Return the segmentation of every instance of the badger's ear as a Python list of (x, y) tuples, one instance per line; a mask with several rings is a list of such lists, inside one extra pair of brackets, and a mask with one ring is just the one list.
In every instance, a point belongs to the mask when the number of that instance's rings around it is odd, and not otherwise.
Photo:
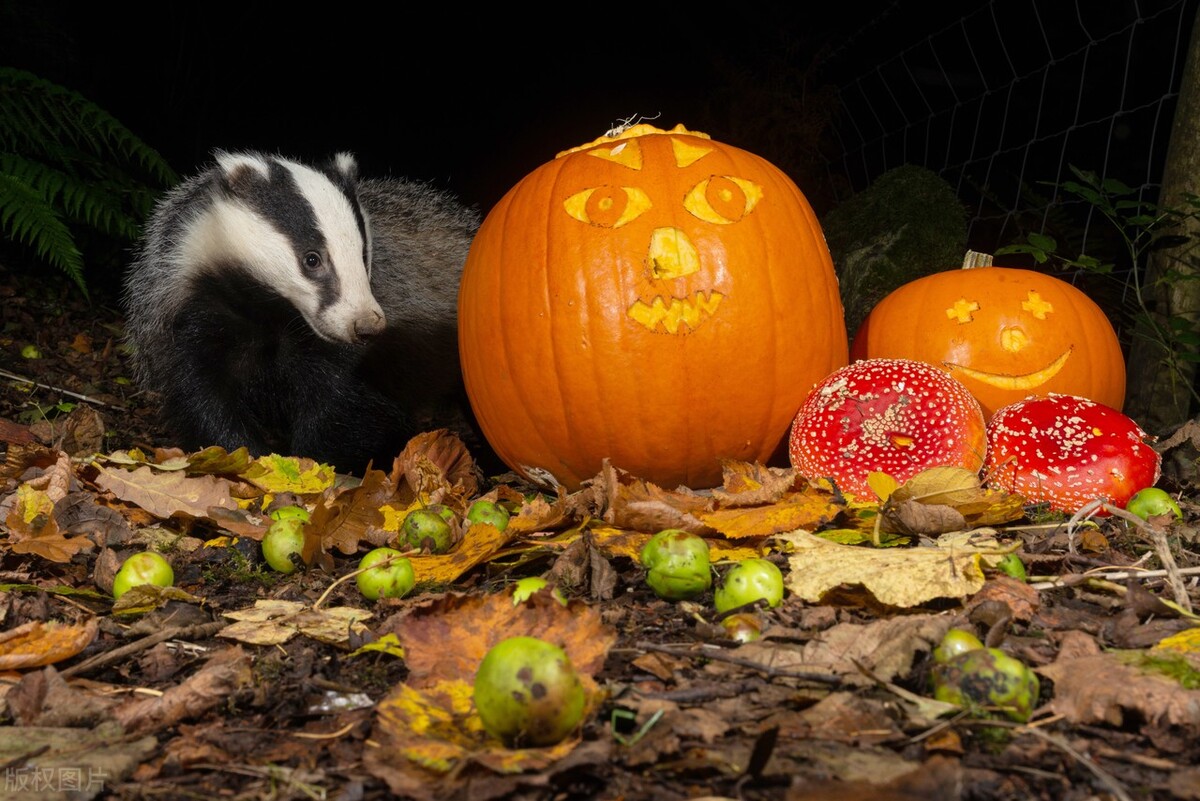
[(358, 174), (358, 166), (354, 155), (349, 152), (339, 152), (333, 157), (332, 162), (333, 167), (338, 174), (351, 181), (357, 180)]
[(219, 169), (227, 186), (234, 191), (256, 181), (270, 179), (270, 166), (261, 154), (245, 152), (234, 153), (223, 151), (216, 151), (215, 158)]

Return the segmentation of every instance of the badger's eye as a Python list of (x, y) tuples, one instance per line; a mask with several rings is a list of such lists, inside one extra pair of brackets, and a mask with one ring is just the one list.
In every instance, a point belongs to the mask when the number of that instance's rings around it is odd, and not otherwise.
[(309, 251), (304, 256), (302, 261), (305, 272), (316, 272), (322, 267), (323, 263), (321, 255), (314, 251)]

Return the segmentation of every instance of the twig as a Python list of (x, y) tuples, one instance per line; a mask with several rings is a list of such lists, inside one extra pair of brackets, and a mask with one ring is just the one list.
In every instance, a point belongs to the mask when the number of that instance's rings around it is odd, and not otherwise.
[(842, 677), (833, 674), (783, 669), (746, 659), (731, 656), (719, 651), (707, 650), (703, 653), (697, 653), (693, 650), (660, 645), (642, 641), (635, 644), (638, 649), (663, 653), (678, 657), (693, 658), (700, 658), (724, 662), (744, 667), (764, 673), (769, 677), (780, 677), (793, 678), (835, 685), (842, 684)]
[[(1061, 576), (1057, 576), (1044, 581), (1034, 582), (1029, 585), (1032, 589), (1039, 590), (1052, 589), (1070, 585), (1069, 578), (1076, 577), (1083, 579), (1097, 575), (1102, 578), (1112, 580), (1162, 578), (1171, 575), (1165, 570), (1131, 570), (1125, 567), (1110, 566), (1094, 568), (1084, 573)], [(1179, 576), (1191, 575), (1200, 575), (1200, 567), (1179, 568), (1176, 572)]]
[(12, 380), (28, 384), (40, 388), (60, 393), (88, 403), (99, 405), (121, 410), (125, 410), (125, 407), (109, 403), (56, 386), (36, 382), (28, 378), (0, 370), (0, 376)]
[(1108, 503), (1103, 499), (1097, 499), (1087, 503), (1076, 512), (1067, 523), (1068, 549), (1071, 554), (1075, 553), (1075, 543), (1074, 532), (1079, 523), (1103, 510), (1116, 517), (1123, 519), (1148, 533), (1156, 554), (1165, 569), (1168, 582), (1171, 587), (1176, 604), (1190, 614), (1193, 610), (1187, 589), (1180, 577), (1179, 569), (1170, 548), (1164, 531), (1146, 520), (1123, 509)]
[(203, 639), (214, 635), (222, 629), (226, 627), (227, 623), (219, 621), (199, 625), (171, 627), (154, 633), (128, 644), (96, 655), (75, 665), (63, 669), (60, 673), (64, 678), (87, 673), (113, 662), (122, 661), (129, 656), (144, 650), (169, 639)]

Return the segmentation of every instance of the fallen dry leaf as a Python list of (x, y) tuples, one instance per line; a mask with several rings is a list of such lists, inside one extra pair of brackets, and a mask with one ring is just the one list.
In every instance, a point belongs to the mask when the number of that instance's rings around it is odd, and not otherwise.
[(912, 607), (940, 598), (962, 599), (979, 590), (985, 582), (981, 560), (982, 553), (995, 553), (990, 549), (979, 550), (966, 547), (948, 548), (898, 548), (882, 549), (836, 544), (802, 530), (778, 536), (793, 548), (788, 557), (790, 570), (785, 577), (786, 588), (793, 594), (810, 603), (819, 603), (826, 594), (843, 585), (861, 585), (881, 603), (898, 607)]
[(19, 670), (46, 666), (76, 656), (95, 640), (98, 632), (98, 618), (93, 617), (83, 624), (74, 625), (49, 622), (31, 621), (6, 632), (0, 632), (0, 670)]
[(259, 600), (252, 608), (224, 613), (225, 617), (238, 621), (220, 630), (218, 636), (254, 645), (277, 645), (285, 643), (299, 633), (325, 643), (348, 648), (351, 633), (362, 635), (368, 630), (363, 622), (374, 616), (366, 610), (352, 607), (335, 607), (312, 609), (309, 605), (281, 600)]
[(1107, 652), (1078, 658), (1060, 659), (1051, 664), (1038, 668), (1036, 672), (1054, 681), (1054, 695), (1048, 706), (1050, 711), (1078, 725), (1105, 725), (1117, 728), (1135, 724), (1153, 738), (1172, 732), (1170, 737), (1194, 740), (1200, 736), (1200, 690), (1184, 688), (1176, 679), (1137, 665), (1146, 662), (1146, 656), (1140, 652)]
[(122, 500), (139, 506), (157, 517), (166, 519), (180, 513), (197, 518), (207, 517), (209, 508), (236, 509), (237, 505), (230, 492), (230, 482), (225, 479), (210, 475), (192, 477), (178, 472), (162, 472), (145, 465), (134, 470), (112, 469), (97, 465), (96, 484)]

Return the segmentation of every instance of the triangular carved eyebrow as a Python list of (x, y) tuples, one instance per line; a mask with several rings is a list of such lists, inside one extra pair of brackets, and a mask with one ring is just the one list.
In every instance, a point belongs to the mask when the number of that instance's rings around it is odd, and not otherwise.
[(638, 142), (631, 140), (626, 140), (609, 148), (595, 148), (588, 151), (588, 155), (608, 161), (616, 163), (634, 170), (641, 170), (643, 163), (641, 148)]
[(698, 145), (690, 141), (686, 141), (678, 139), (672, 139), (672, 144), (676, 165), (681, 168), (688, 166), (712, 152), (713, 152), (713, 147), (704, 145)]

